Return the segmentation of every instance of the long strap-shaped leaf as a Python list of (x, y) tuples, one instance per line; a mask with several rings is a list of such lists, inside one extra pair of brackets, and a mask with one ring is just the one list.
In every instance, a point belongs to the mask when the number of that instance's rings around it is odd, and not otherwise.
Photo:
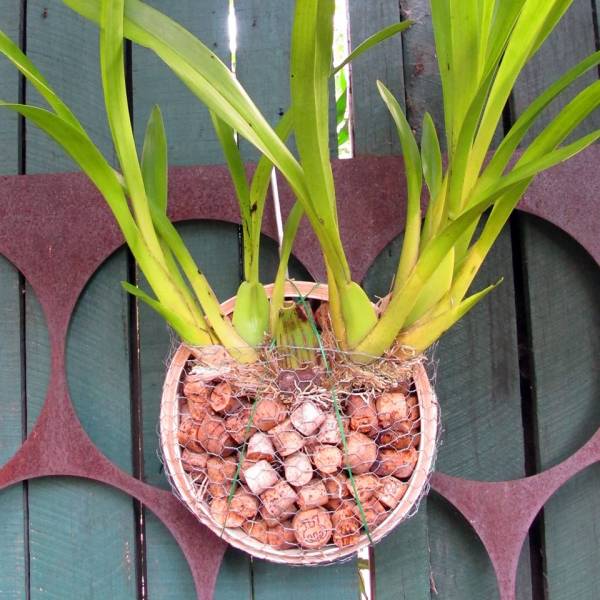
[[(123, 28), (124, 35), (136, 43), (154, 51), (211, 110), (269, 157), (290, 183), (293, 189), (303, 198), (307, 195), (302, 169), (291, 153), (278, 137), (228, 68), (210, 49), (183, 27), (162, 13), (138, 0), (125, 0), (125, 18)], [(100, 0), (64, 0), (65, 4), (89, 20), (100, 23)]]
[(548, 154), (540, 159), (531, 161), (502, 178), (500, 184), (481, 193), (476, 204), (447, 226), (425, 249), (403, 288), (394, 294), (375, 328), (355, 349), (359, 360), (363, 356), (378, 356), (391, 346), (406, 320), (425, 284), (464, 233), (479, 219), (480, 215), (492, 205), (496, 199), (500, 198), (512, 189), (532, 179), (539, 172), (563, 161), (584, 149), (600, 137), (600, 132), (596, 132), (572, 144)]
[(488, 181), (501, 175), (519, 145), (542, 112), (560, 93), (568, 87), (582, 75), (600, 63), (600, 51), (587, 57), (566, 73), (539, 96), (522, 113), (500, 144), (481, 176), (480, 182)]
[[(334, 0), (305, 0), (297, 2), (292, 33), (290, 65), (290, 89), (296, 142), (309, 191), (310, 203), (315, 213), (334, 238), (336, 238), (335, 194), (329, 153), (329, 81), (332, 53)], [(346, 276), (349, 281), (349, 271), (346, 264)]]
[(554, 25), (572, 3), (573, 0), (525, 0), (523, 8), (512, 31), (505, 51), (497, 72), (476, 137), (470, 159), (470, 166), (466, 185), (467, 190), (480, 170), (506, 103), (517, 78), (524, 66), (551, 32)]
[(407, 197), (406, 223), (401, 254), (394, 282), (394, 292), (402, 287), (418, 259), (421, 227), (421, 210), (420, 203), (422, 184), (422, 170), (421, 159), (417, 143), (404, 113), (398, 102), (382, 82), (378, 81), (377, 85), (381, 96), (385, 103), (396, 125), (402, 148), (408, 190)]
[[(144, 139), (141, 166), (148, 200), (155, 210), (166, 215), (168, 199), (168, 152), (166, 134), (161, 112), (158, 106), (154, 106), (148, 121)], [(171, 251), (164, 241), (159, 239), (169, 274), (180, 293), (186, 305), (189, 314), (199, 328), (207, 332), (207, 343), (218, 343), (217, 339), (213, 339), (200, 307), (183, 278)], [(179, 333), (179, 322), (168, 316), (174, 314), (159, 303), (161, 310), (158, 311), (171, 325)], [(146, 302), (152, 307), (156, 309), (156, 305), (150, 302)], [(144, 301), (145, 297), (140, 296)], [(184, 335), (183, 339), (187, 339)]]
[(58, 116), (77, 130), (86, 137), (88, 137), (80, 123), (72, 112), (54, 91), (46, 80), (36, 67), (22, 51), (4, 32), (0, 31), (0, 52), (6, 56), (36, 89), (42, 96)]
[(414, 21), (407, 20), (387, 26), (376, 33), (370, 36), (355, 47), (353, 51), (337, 65), (333, 68), (332, 75), (337, 73), (341, 70), (348, 64), (360, 56), (368, 50), (395, 35), (404, 31), (414, 24)]
[(224, 121), (212, 111), (210, 113), (214, 128), (224, 154), (239, 204), (243, 235), (244, 278), (249, 282), (252, 278), (251, 270), (252, 256), (254, 246), (252, 242), (255, 234), (260, 236), (260, 232), (254, 232), (251, 214), (250, 190), (241, 153), (236, 141), (234, 130)]
[[(172, 297), (173, 289), (168, 273), (157, 262), (148, 248), (130, 212), (121, 184), (117, 175), (96, 147), (85, 134), (71, 124), (45, 109), (0, 101), (0, 106), (18, 112), (41, 129), (61, 146), (92, 181), (105, 198), (135, 258), (159, 298)], [(187, 323), (186, 339), (193, 343), (205, 343), (207, 333), (187, 319), (183, 318)]]
[(440, 315), (426, 320), (422, 323), (418, 323), (402, 332), (397, 339), (397, 344), (402, 347), (403, 346), (410, 348), (413, 352), (420, 353), (426, 350), (449, 329), (478, 303), (500, 284), (501, 280), (472, 295)]
[(158, 262), (166, 266), (160, 248), (156, 234), (153, 227), (141, 170), (134, 139), (127, 97), (124, 68), (124, 53), (123, 20), (124, 0), (102, 0), (100, 23), (100, 65), (106, 110), (113, 141), (132, 204), (137, 223), (143, 236)]
[[(337, 273), (348, 272), (347, 262), (336, 232), (322, 224), (311, 203), (303, 170), (289, 150), (272, 129), (228, 68), (221, 62), (215, 54), (184, 28), (160, 12), (137, 0), (125, 0), (124, 35), (134, 42), (153, 50), (194, 93), (212, 110), (242, 136), (246, 138), (271, 160), (284, 176), (301, 202), (325, 253), (337, 269)], [(67, 5), (94, 22), (99, 23), (99, 0), (63, 0)]]

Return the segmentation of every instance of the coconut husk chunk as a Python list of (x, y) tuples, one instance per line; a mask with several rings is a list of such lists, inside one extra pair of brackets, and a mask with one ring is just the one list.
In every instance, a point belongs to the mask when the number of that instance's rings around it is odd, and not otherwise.
[[(408, 430), (409, 431), (398, 431), (391, 429), (381, 433), (378, 440), (380, 446), (389, 446), (399, 450), (405, 449), (416, 444), (415, 439), (416, 436)], [(407, 420), (405, 423), (410, 424)]]
[(351, 432), (347, 437), (347, 455), (345, 458), (345, 465), (352, 469), (353, 474), (358, 475), (368, 472), (374, 463), (377, 457), (377, 445), (373, 440), (364, 434), (359, 432)]
[(305, 440), (300, 433), (293, 428), (290, 418), (283, 422), (271, 430), (270, 433), (273, 443), (278, 453), (283, 457), (285, 457), (298, 451), (304, 446)]
[(208, 456), (206, 468), (208, 483), (208, 490), (213, 498), (220, 498), (227, 497), (230, 491), (231, 485), (235, 477), (237, 470), (237, 461), (234, 457), (230, 456), (223, 458), (216, 456)]
[(313, 549), (321, 548), (326, 545), (331, 537), (333, 528), (331, 520), (326, 510), (320, 507), (311, 509), (301, 510), (296, 514), (292, 521), (292, 526), (294, 530), (297, 542), (304, 548)]
[(262, 520), (258, 519), (256, 520), (252, 520), (246, 521), (242, 524), (242, 528), (248, 535), (252, 537), (258, 541), (262, 544), (268, 544), (268, 539), (267, 528), (266, 523)]
[(274, 398), (265, 397), (265, 398), (258, 399), (254, 414), (253, 423), (259, 431), (268, 432), (286, 419), (287, 411), (285, 405), (278, 400)]
[(411, 447), (404, 450), (397, 450), (390, 448), (384, 448), (380, 450), (378, 457), (378, 465), (375, 471), (377, 475), (384, 477), (387, 476), (393, 476), (403, 480), (410, 477), (415, 468), (418, 458), (418, 453), (415, 448)]
[(356, 544), (360, 537), (361, 522), (354, 512), (356, 505), (352, 502), (345, 501), (334, 512), (331, 518), (334, 530), (333, 533), (333, 541), (335, 545), (341, 548), (347, 547)]
[(202, 453), (192, 452), (189, 448), (184, 448), (181, 455), (182, 466), (186, 471), (197, 475), (206, 473), (207, 462), (209, 457), (207, 453), (201, 452)]
[(286, 481), (281, 481), (273, 487), (264, 492), (260, 497), (268, 514), (274, 518), (281, 517), (296, 501), (298, 497), (293, 488)]
[(338, 473), (338, 474), (326, 476), (323, 481), (328, 494), (328, 500), (326, 504), (327, 507), (334, 510), (338, 508), (342, 501), (351, 497), (347, 487), (348, 477), (342, 473)]
[(297, 547), (297, 543), (291, 519), (282, 523), (278, 523), (273, 527), (269, 527), (267, 530), (267, 543), (277, 549), (283, 550)]
[(247, 407), (242, 407), (239, 411), (227, 417), (224, 422), (226, 431), (227, 431), (237, 444), (241, 444), (248, 440), (256, 431), (256, 428), (252, 425), (250, 425), (251, 409)]
[(257, 432), (250, 438), (246, 455), (249, 460), (264, 460), (271, 461), (275, 458), (275, 453), (272, 442), (269, 436), (261, 432)]
[(234, 395), (231, 385), (227, 382), (221, 382), (215, 386), (210, 396), (209, 403), (213, 410), (218, 413), (230, 414), (241, 407), (239, 400)]
[[(381, 523), (385, 519), (387, 512), (384, 506), (379, 501), (377, 498), (374, 497), (361, 504), (365, 517), (367, 525), (370, 529), (372, 529)], [(357, 504), (354, 508), (354, 513), (358, 519), (362, 521), (360, 509)]]
[(241, 527), (246, 520), (244, 516), (234, 511), (228, 502), (227, 497), (215, 498), (210, 502), (210, 509), (213, 519), (222, 527), (234, 528)]
[(197, 439), (205, 450), (210, 454), (222, 456), (227, 456), (233, 453), (236, 449), (236, 444), (227, 431), (224, 422), (221, 418), (211, 414), (206, 414), (203, 420), (197, 428)]
[(408, 484), (400, 481), (391, 475), (380, 479), (381, 484), (376, 496), (381, 503), (391, 509), (396, 507), (408, 489)]
[(263, 505), (259, 510), (262, 517), (265, 522), (269, 528), (275, 527), (280, 524), (291, 519), (296, 514), (297, 510), (295, 503), (292, 503), (291, 505), (278, 515), (276, 516), (272, 515)]
[[(341, 444), (341, 433), (336, 415), (332, 413), (328, 413), (325, 418), (315, 438), (317, 443), (336, 445)], [(343, 417), (342, 418), (342, 427), (346, 433), (348, 429), (348, 419)]]
[(326, 418), (322, 410), (314, 403), (309, 401), (305, 401), (294, 410), (291, 415), (291, 421), (296, 430), (297, 430), (305, 436), (310, 436), (318, 430)]
[(338, 447), (329, 445), (323, 445), (316, 448), (313, 452), (312, 459), (314, 464), (318, 471), (326, 476), (336, 473), (341, 469), (343, 456), (341, 451)]
[[(353, 477), (356, 490), (356, 494), (360, 502), (365, 502), (372, 497), (377, 494), (380, 487), (380, 480), (374, 473), (366, 473)], [(355, 497), (354, 489), (350, 480), (348, 480), (347, 484), (348, 491), (351, 496)]]
[(406, 422), (408, 419), (408, 407), (405, 394), (398, 392), (386, 392), (377, 398), (375, 402), (379, 423), (382, 429), (401, 429), (406, 428)]
[(315, 480), (305, 485), (298, 490), (298, 504), (301, 509), (315, 508), (316, 507), (326, 505), (329, 499), (327, 490), (323, 481), (321, 480)]
[(206, 382), (191, 375), (188, 375), (185, 379), (183, 385), (183, 393), (187, 400), (195, 403), (204, 404), (208, 403), (212, 389), (212, 386), (206, 384)]
[(355, 431), (362, 433), (372, 438), (376, 437), (379, 431), (377, 414), (371, 402), (359, 395), (353, 394), (347, 399), (345, 412), (350, 418), (350, 428)]
[(311, 480), (313, 475), (313, 470), (311, 462), (307, 455), (302, 452), (297, 452), (285, 458), (284, 465), (285, 478), (291, 486), (298, 487), (303, 486)]
[(248, 487), (254, 494), (259, 495), (276, 484), (280, 477), (270, 463), (265, 460), (260, 460), (245, 469), (242, 467), (245, 481)]
[(254, 519), (258, 512), (259, 507), (259, 503), (257, 498), (242, 488), (238, 488), (232, 497), (230, 506), (232, 510), (239, 514), (247, 520)]
[(179, 444), (190, 451), (198, 453), (204, 453), (204, 449), (199, 440), (198, 435), (198, 431), (199, 423), (190, 417), (184, 417), (181, 421), (178, 433), (177, 432)]

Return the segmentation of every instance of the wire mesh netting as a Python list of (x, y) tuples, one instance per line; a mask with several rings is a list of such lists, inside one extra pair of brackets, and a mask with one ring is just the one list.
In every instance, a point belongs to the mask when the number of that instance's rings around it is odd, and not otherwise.
[[(174, 377), (170, 402), (161, 410), (161, 436), (165, 463), (175, 491), (203, 522), (231, 543), (257, 556), (299, 564), (318, 564), (351, 556), (357, 549), (384, 537), (393, 527), (416, 512), (420, 498), (426, 493), (435, 453), (438, 413), (433, 394), (425, 412), (415, 380), (415, 371), (424, 373), (422, 356), (410, 359), (381, 358), (367, 365), (357, 365), (347, 354), (335, 349), (291, 348), (284, 351), (270, 346), (261, 348), (261, 361), (247, 365), (239, 364), (220, 346), (186, 349)], [(298, 350), (311, 352), (312, 361), (297, 367)], [(426, 427), (431, 443), (423, 444), (422, 430)]]

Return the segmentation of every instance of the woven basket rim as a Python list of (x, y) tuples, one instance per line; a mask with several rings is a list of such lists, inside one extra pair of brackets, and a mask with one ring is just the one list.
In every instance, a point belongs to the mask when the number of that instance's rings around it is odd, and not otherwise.
[[(180, 397), (178, 393), (182, 372), (191, 355), (190, 348), (181, 343), (170, 362), (163, 388), (160, 413), (160, 443), (165, 468), (174, 490), (190, 511), (208, 528), (231, 545), (256, 557), (279, 563), (291, 565), (314, 565), (335, 562), (349, 557), (370, 544), (366, 532), (361, 535), (358, 543), (347, 548), (330, 547), (314, 550), (300, 548), (279, 550), (258, 541), (240, 528), (224, 528), (215, 522), (210, 513), (208, 504), (197, 500), (192, 480), (184, 470), (181, 459), (181, 450), (177, 436), (180, 413)], [(421, 435), (417, 463), (406, 492), (399, 503), (375, 529), (370, 535), (375, 544), (410, 515), (411, 511), (425, 491), (434, 460), (437, 441), (438, 419), (438, 407), (435, 394), (423, 365), (417, 362), (413, 375), (416, 387), (421, 417)], [(308, 282), (286, 283), (285, 296), (290, 297), (298, 296), (298, 292), (311, 299), (328, 300), (327, 285)], [(224, 314), (231, 314), (235, 305), (235, 296), (220, 305)], [(270, 296), (273, 285), (265, 286), (266, 293)]]

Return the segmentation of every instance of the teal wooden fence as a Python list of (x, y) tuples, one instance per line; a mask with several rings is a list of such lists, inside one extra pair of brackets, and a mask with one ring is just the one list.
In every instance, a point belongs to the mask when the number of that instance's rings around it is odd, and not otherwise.
[[(437, 467), (447, 474), (491, 481), (515, 478), (555, 465), (583, 444), (600, 424), (600, 384), (597, 377), (600, 331), (598, 267), (575, 242), (546, 222), (518, 214), (506, 229), (479, 278), (484, 283), (504, 275), (504, 284), (442, 340), (437, 350), (437, 388), (443, 412), (444, 432)], [(115, 490), (83, 480), (42, 478), (0, 492), (0, 599), (192, 599), (195, 594), (189, 569), (174, 540), (154, 516)], [(157, 454), (157, 417), (165, 362), (173, 342), (158, 318), (123, 294), (118, 281), (137, 277), (127, 251), (119, 250), (96, 272), (79, 302), (70, 332), (67, 361), (71, 395), (84, 428), (104, 453), (125, 470), (157, 486), (168, 487)], [(409, 120), (417, 128), (425, 109), (440, 121), (441, 103), (427, 0), (349, 0), (349, 30), (354, 45), (381, 26), (409, 17), (418, 23), (401, 38), (392, 39), (352, 67), (353, 144), (357, 154), (389, 154), (398, 152), (397, 140), (374, 85), (379, 78), (404, 100)], [(476, 535), (454, 509), (433, 494), (423, 502), (418, 514), (375, 547), (372, 565), (379, 599), (496, 599), (496, 581), (488, 558)], [(593, 600), (600, 596), (600, 466), (595, 465), (572, 480), (549, 501), (532, 530), (519, 560), (518, 599)], [(0, 0), (0, 27), (20, 43), (76, 113), (106, 155), (113, 153), (105, 120), (98, 67), (97, 30), (55, 0)], [(24, 278), (0, 256), (0, 465), (10, 458), (31, 429), (44, 399), (49, 369), (47, 330), (35, 297)], [(153, 104), (160, 103), (165, 116), (172, 165), (215, 164), (223, 161), (207, 113), (151, 53), (134, 47), (129, 57), (134, 125), (140, 135)], [(235, 0), (238, 33), (235, 71), (271, 122), (288, 106), (287, 51), (293, 5), (292, 0)], [(229, 549), (219, 575), (216, 599), (345, 599), (358, 597), (357, 562), (309, 570), (272, 565)], [(563, 22), (519, 80), (506, 119), (513, 119), (544, 86), (598, 46), (597, 0), (575, 0)], [(222, 300), (235, 293), (239, 280), (239, 230), (226, 223), (193, 222), (181, 226), (193, 252)], [(72, 163), (44, 136), (7, 113), (0, 113), (0, 174), (28, 174), (74, 170)], [(229, 62), (228, 0), (152, 0), (153, 4), (184, 24)], [(397, 240), (380, 255), (365, 279), (371, 294), (385, 294), (399, 247)], [(5, 61), (0, 61), (0, 98), (36, 102), (37, 96)], [(272, 242), (264, 242), (263, 281), (272, 277), (277, 254)], [(588, 129), (600, 126), (600, 114), (585, 125)], [(294, 274), (303, 275), (302, 265), (295, 263)], [(245, 146), (248, 161), (256, 154)]]

